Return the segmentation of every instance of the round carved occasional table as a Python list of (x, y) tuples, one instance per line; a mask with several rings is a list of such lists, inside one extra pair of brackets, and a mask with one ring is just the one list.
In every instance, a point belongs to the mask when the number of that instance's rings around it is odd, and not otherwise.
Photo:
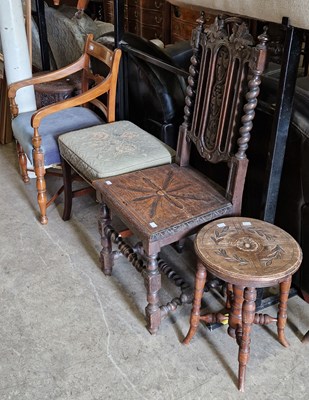
[[(298, 244), (288, 233), (277, 227), (264, 221), (242, 217), (231, 217), (214, 221), (206, 225), (197, 235), (195, 241), (195, 250), (198, 258), (195, 285), (194, 301), (190, 321), (190, 329), (183, 343), (188, 344), (194, 335), (201, 320), (207, 323), (220, 322), (228, 318), (228, 333), (237, 340), (239, 347), (239, 362), (238, 385), (239, 390), (244, 391), (245, 373), (250, 351), (250, 334), (252, 324), (267, 324), (276, 320), (278, 332), (278, 339), (283, 346), (289, 346), (284, 333), (287, 316), (287, 302), (293, 273), (298, 269), (302, 260), (302, 252)], [(227, 283), (227, 306), (229, 313), (228, 317), (220, 313), (215, 313), (200, 315), (201, 301), (208, 272), (221, 279)], [(277, 319), (265, 314), (255, 314), (256, 288), (262, 288), (269, 287), (279, 283), (280, 295)]]

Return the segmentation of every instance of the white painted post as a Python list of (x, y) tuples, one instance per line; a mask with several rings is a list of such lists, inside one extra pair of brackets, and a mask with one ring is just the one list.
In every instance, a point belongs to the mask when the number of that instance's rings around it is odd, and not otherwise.
[[(31, 68), (27, 41), (25, 25), (21, 0), (0, 0), (0, 35), (4, 59), (4, 63), (7, 81), (8, 84), (24, 79), (32, 77), (32, 68)], [(17, 92), (16, 101), (19, 108), (19, 112), (24, 112), (36, 110), (35, 96), (33, 86), (29, 86), (21, 89)]]

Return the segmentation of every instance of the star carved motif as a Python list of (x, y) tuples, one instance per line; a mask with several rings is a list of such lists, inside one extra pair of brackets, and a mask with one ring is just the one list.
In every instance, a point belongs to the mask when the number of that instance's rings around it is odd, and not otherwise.
[[(145, 194), (137, 197), (132, 200), (134, 202), (141, 202), (147, 200), (152, 200), (149, 213), (149, 218), (154, 218), (160, 205), (165, 201), (171, 205), (179, 209), (184, 209), (184, 205), (181, 200), (191, 200), (208, 202), (210, 198), (205, 198), (205, 193), (198, 196), (190, 193), (190, 183), (185, 183), (177, 182), (177, 178), (173, 171), (169, 171), (162, 184), (159, 184), (150, 178), (146, 177), (142, 178), (144, 185), (132, 187), (126, 186), (123, 189)], [(188, 189), (185, 193), (184, 189)]]

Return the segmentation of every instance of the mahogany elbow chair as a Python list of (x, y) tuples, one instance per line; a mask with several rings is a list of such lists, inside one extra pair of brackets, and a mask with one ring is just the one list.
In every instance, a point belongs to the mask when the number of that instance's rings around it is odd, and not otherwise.
[[(36, 177), (37, 199), (40, 210), (40, 221), (43, 225), (47, 223), (46, 209), (55, 199), (61, 190), (48, 201), (47, 196), (45, 177), (46, 169), (61, 162), (57, 139), (60, 134), (104, 123), (104, 117), (109, 123), (115, 119), (116, 88), (121, 50), (111, 51), (104, 46), (93, 41), (93, 35), (88, 35), (82, 56), (75, 62), (58, 70), (14, 83), (9, 86), (8, 93), (12, 118), (12, 127), (17, 146), (18, 159), (22, 177), (25, 183), (30, 182), (27, 170), (27, 156), (33, 166)], [(81, 73), (81, 93), (76, 96), (44, 107), (34, 111), (19, 113), (15, 99), (17, 91), (26, 86), (50, 82), (65, 78), (79, 72)], [(92, 65), (94, 59), (108, 68), (107, 77), (92, 73)], [(98, 98), (106, 92), (108, 107)], [(100, 109), (101, 115), (89, 108), (90, 103)]]
[[(102, 247), (100, 258), (103, 272), (107, 275), (111, 275), (115, 254), (112, 250), (112, 242), (117, 243), (119, 249), (143, 276), (147, 294), (146, 318), (148, 331), (154, 335), (169, 311), (174, 311), (178, 305), (191, 300), (181, 296), (165, 305), (160, 303), (158, 294), (161, 286), (161, 270), (158, 260), (158, 255), (162, 247), (176, 242), (194, 233), (207, 222), (223, 216), (235, 216), (240, 215), (242, 196), (248, 161), (246, 155), (259, 90), (260, 78), (265, 65), (267, 36), (265, 32), (260, 35), (257, 46), (248, 30), (247, 25), (238, 18), (217, 18), (215, 23), (208, 29), (204, 30), (204, 18), (203, 13), (197, 27), (193, 32), (192, 41), (193, 48), (184, 113), (184, 121), (180, 129), (175, 163), (162, 162), (158, 167), (149, 162), (139, 167), (130, 156), (126, 160), (131, 169), (119, 167), (117, 153), (112, 164), (109, 154), (108, 169), (102, 174), (92, 175), (91, 182), (97, 191), (97, 197), (101, 204), (99, 223)], [(82, 175), (89, 172), (89, 165), (99, 152), (95, 149), (96, 141), (88, 134), (85, 129), (80, 142), (74, 134), (66, 134), (59, 137), (60, 151), (65, 163), (70, 165)], [(226, 187), (222, 188), (206, 176), (189, 165), (191, 152), (195, 147), (198, 158), (202, 160), (203, 165), (222, 163), (227, 164), (228, 176)], [(116, 215), (141, 242), (141, 247), (133, 249), (113, 229), (111, 215)], [(126, 146), (135, 147), (136, 141), (129, 140), (133, 135), (127, 127), (126, 140), (122, 147), (125, 152)], [(117, 128), (112, 126), (105, 135), (117, 134)], [(68, 197), (70, 197), (71, 187), (66, 184)], [(91, 147), (91, 152), (83, 150), (86, 145)], [(156, 148), (147, 151), (151, 155)], [(151, 134), (145, 139), (150, 140)], [(97, 127), (91, 129), (94, 133)]]

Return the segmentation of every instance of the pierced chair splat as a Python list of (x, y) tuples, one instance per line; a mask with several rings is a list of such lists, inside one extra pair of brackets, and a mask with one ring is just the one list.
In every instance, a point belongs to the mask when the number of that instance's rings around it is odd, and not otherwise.
[[(17, 142), (17, 150), (21, 174), (25, 183), (29, 182), (27, 167), (27, 156), (33, 166), (36, 177), (37, 197), (40, 213), (40, 222), (45, 225), (48, 221), (45, 210), (57, 196), (53, 196), (48, 202), (45, 178), (46, 169), (50, 166), (60, 164), (61, 160), (57, 140), (60, 134), (104, 123), (104, 117), (102, 113), (110, 120), (115, 120), (115, 109), (116, 87), (121, 52), (118, 48), (113, 52), (104, 46), (93, 41), (93, 35), (88, 35), (85, 45), (84, 54), (75, 62), (58, 70), (14, 83), (9, 87), (8, 94), (12, 116), (13, 116), (12, 125), (14, 136)], [(81, 93), (76, 96), (44, 107), (36, 111), (19, 113), (15, 99), (17, 90), (29, 85), (38, 85), (42, 83), (51, 82), (68, 77), (76, 73), (81, 73)], [(92, 71), (92, 63), (94, 61), (108, 66), (110, 73), (106, 76), (95, 75)], [(97, 98), (105, 93), (108, 95), (108, 107)], [(88, 107), (90, 103), (100, 110), (100, 115)]]
[[(205, 223), (221, 216), (240, 214), (242, 194), (248, 161), (246, 155), (259, 90), (260, 78), (265, 64), (267, 36), (265, 32), (260, 37), (256, 46), (245, 24), (237, 18), (217, 19), (215, 24), (208, 30), (204, 30), (204, 17), (203, 13), (193, 34), (193, 52), (187, 91), (184, 121), (180, 129), (175, 163), (149, 164), (139, 168), (134, 161), (127, 173), (120, 173), (116, 161), (110, 174), (93, 179), (92, 184), (96, 189), (101, 208), (99, 223), (102, 247), (101, 256), (102, 270), (107, 275), (111, 274), (115, 256), (112, 250), (112, 242), (117, 243), (119, 249), (143, 276), (147, 294), (146, 318), (148, 332), (156, 333), (162, 320), (179, 305), (191, 301), (193, 296), (185, 293), (188, 287), (183, 281), (180, 285), (183, 294), (164, 305), (159, 302), (158, 293), (161, 287), (161, 273), (169, 274), (170, 268), (158, 261), (158, 253), (163, 246), (177, 242), (194, 233)], [(189, 165), (191, 149), (196, 148), (200, 159), (205, 163), (225, 163), (229, 170), (226, 188), (220, 187), (200, 172)], [(111, 214), (117, 216), (135, 236), (141, 242), (141, 246), (133, 249), (117, 233), (112, 226)], [(70, 134), (59, 137), (61, 153), (76, 171), (77, 162), (72, 166), (72, 158), (63, 142)], [(90, 156), (86, 157), (79, 151), (79, 164), (88, 164)], [(78, 144), (69, 150), (76, 155)], [(134, 160), (130, 157), (125, 159), (130, 165)], [(147, 144), (152, 136), (148, 135)]]

